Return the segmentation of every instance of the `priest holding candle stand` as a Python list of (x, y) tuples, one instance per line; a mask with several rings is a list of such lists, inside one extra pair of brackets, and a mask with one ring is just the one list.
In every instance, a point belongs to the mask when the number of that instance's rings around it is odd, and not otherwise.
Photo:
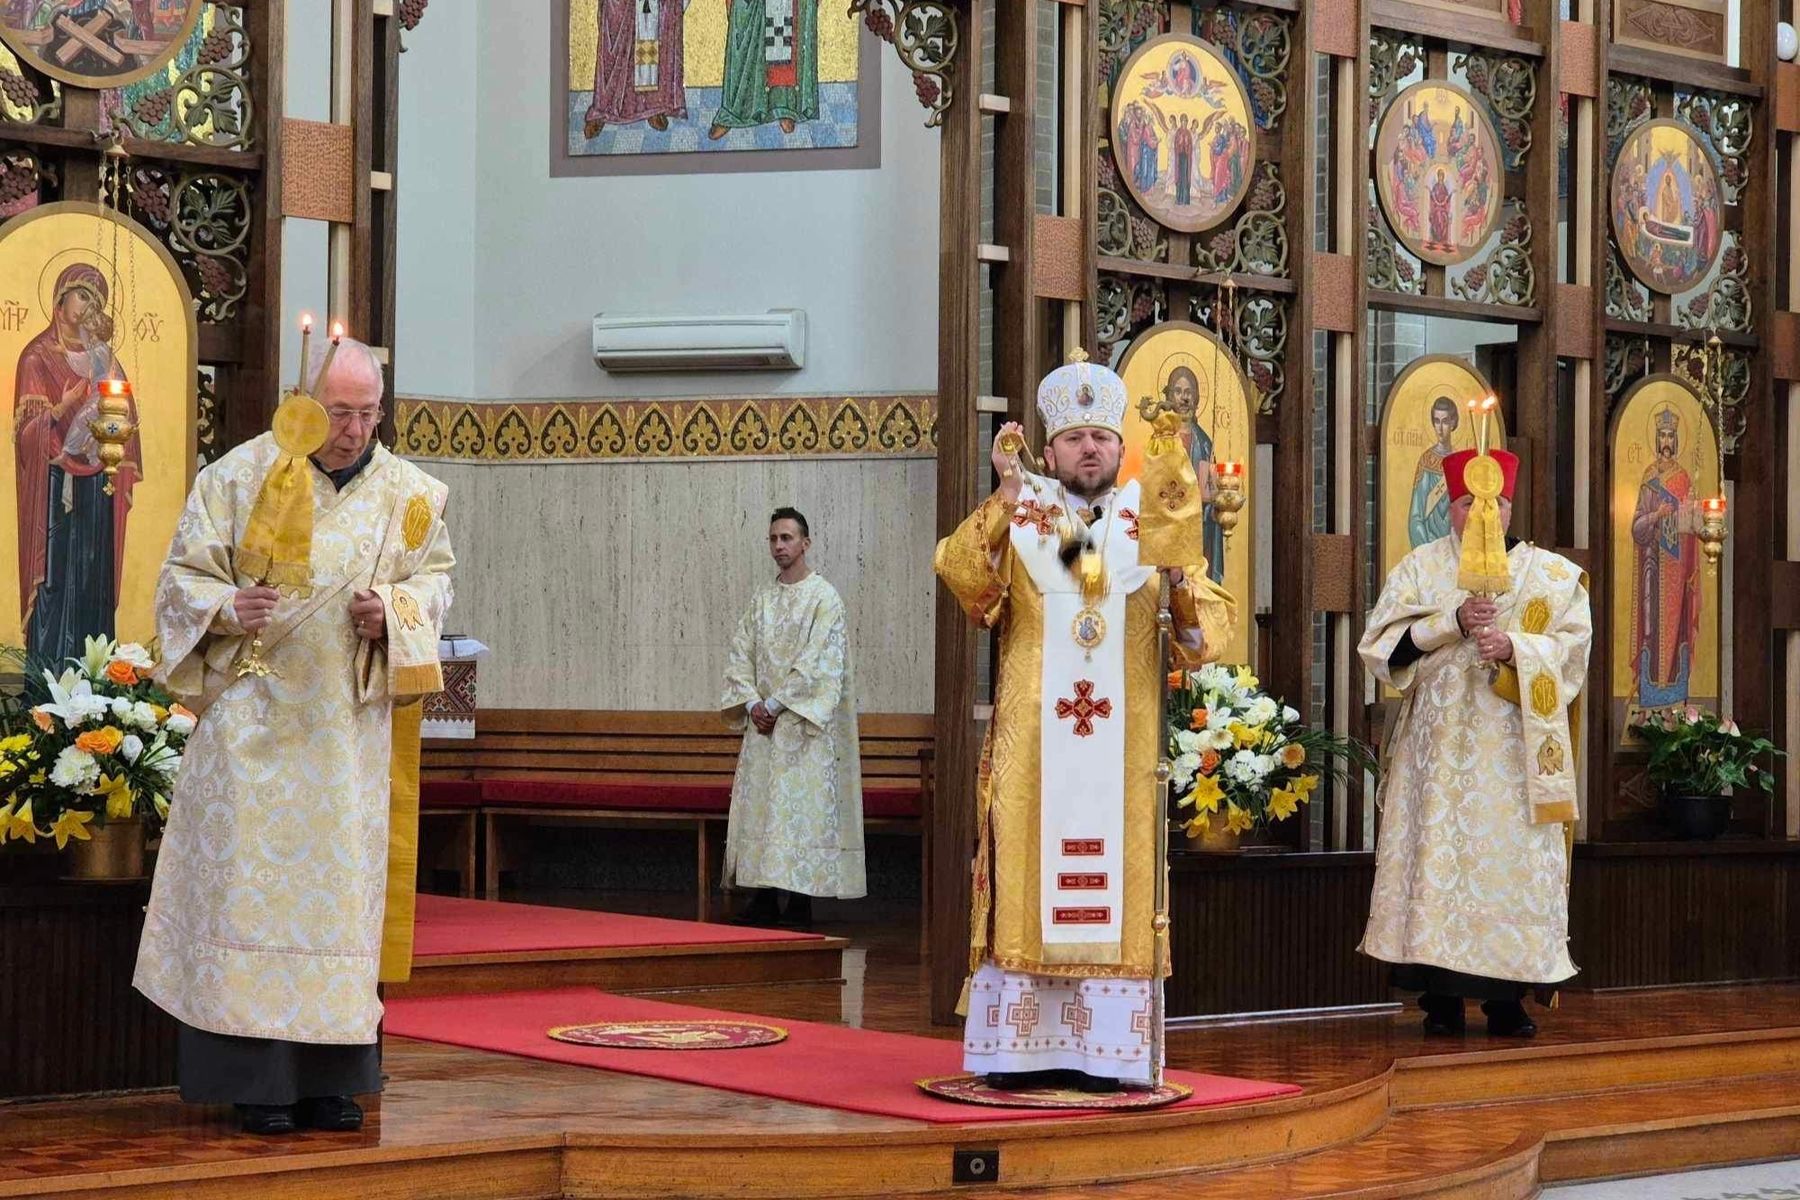
[(1372, 675), (1401, 694), (1385, 740), (1376, 880), (1362, 952), (1392, 964), (1395, 987), (1420, 992), (1427, 1035), (1459, 1036), (1465, 1031), (1465, 999), (1481, 1000), (1490, 1036), (1530, 1037), (1537, 1029), (1521, 1002), (1535, 988), (1541, 999), (1577, 972), (1568, 952), (1569, 833), (1576, 818), (1578, 725), (1576, 706), (1586, 675), (1592, 632), (1586, 575), (1568, 558), (1506, 536), (1519, 463), (1515, 455), (1486, 446), (1492, 398), (1471, 403), (1479, 447), (1445, 457), (1452, 532), (1411, 551), (1389, 574), (1358, 651)]
[(380, 364), (371, 348), (344, 336), (339, 325), (323, 355), (303, 357), (302, 379), (275, 413), (274, 430), (232, 450), (199, 472), (159, 582), (154, 606), (163, 655), (158, 677), (199, 716), (174, 793), (139, 952), (134, 986), (179, 1021), (178, 1078), (185, 1101), (238, 1106), (245, 1130), (272, 1135), (301, 1127), (352, 1131), (363, 1121), (353, 1095), (380, 1090), (378, 978), (403, 980), (410, 967), (420, 697), (442, 688), (437, 643), (451, 596), (452, 553), (442, 518), (448, 489), (374, 440), (385, 385)]

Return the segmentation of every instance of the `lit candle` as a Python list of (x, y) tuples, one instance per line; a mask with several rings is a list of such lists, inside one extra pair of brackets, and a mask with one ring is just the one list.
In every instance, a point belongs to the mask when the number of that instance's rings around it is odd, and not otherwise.
[(325, 380), (344, 334), (343, 325), (339, 322), (334, 322), (331, 329), (330, 343), (319, 372), (313, 383), (315, 399), (320, 397), (325, 385)]
[(298, 378), (296, 390), (302, 392), (306, 391), (306, 371), (309, 352), (313, 320), (310, 313), (303, 312), (300, 317), (302, 336), (300, 351)]
[(1727, 509), (1727, 499), (1723, 496), (1717, 496), (1702, 500), (1702, 506), (1705, 512), (1709, 515), (1723, 516)]
[(1217, 472), (1222, 477), (1234, 479), (1243, 475), (1244, 471), (1244, 463), (1236, 461), (1223, 461), (1217, 464)]
[(108, 378), (102, 382), (103, 391), (110, 397), (127, 397), (131, 395), (131, 389), (128, 381), (118, 378)]

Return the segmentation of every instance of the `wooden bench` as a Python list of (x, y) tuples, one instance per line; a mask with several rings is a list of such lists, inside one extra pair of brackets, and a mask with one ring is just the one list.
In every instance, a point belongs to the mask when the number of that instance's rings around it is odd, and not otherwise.
[[(727, 730), (717, 713), (640, 711), (480, 710), (475, 739), (427, 739), (422, 760), (422, 813), (479, 831), (482, 895), (498, 899), (500, 872), (517, 864), (516, 833), (534, 822), (580, 823), (614, 827), (647, 826), (693, 831), (695, 842), (697, 920), (706, 920), (721, 843), (717, 832), (726, 819), (742, 737)], [(932, 720), (930, 714), (860, 714), (859, 719), (865, 829), (921, 833), (929, 823)], [(930, 879), (929, 838), (920, 836), (922, 888)], [(475, 871), (464, 857), (463, 893), (471, 892)], [(455, 839), (449, 858), (462, 854), (463, 841)]]

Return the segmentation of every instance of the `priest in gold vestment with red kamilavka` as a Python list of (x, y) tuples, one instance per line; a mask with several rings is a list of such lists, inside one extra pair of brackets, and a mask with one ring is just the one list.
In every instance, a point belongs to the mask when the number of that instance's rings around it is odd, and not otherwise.
[[(977, 802), (980, 836), (974, 864), (971, 969), (966, 995), (964, 1066), (1001, 1090), (1066, 1083), (1093, 1091), (1151, 1083), (1158, 961), (1152, 925), (1163, 667), (1158, 651), (1159, 571), (1139, 556), (1149, 530), (1138, 480), (1117, 486), (1127, 394), (1116, 373), (1078, 358), (1045, 378), (1036, 397), (1046, 436), (1045, 475), (1026, 472), (1001, 444), (1021, 431), (1004, 426), (993, 458), (1002, 486), (936, 548), (935, 570), (977, 624), (1000, 630), (995, 709), (980, 767)], [(1231, 596), (1208, 579), (1196, 485), (1190, 487), (1193, 563), (1169, 572), (1176, 666), (1196, 666), (1215, 657), (1229, 641), (1237, 611)]]
[(1395, 987), (1421, 992), (1427, 1034), (1455, 1036), (1464, 1032), (1464, 999), (1481, 999), (1491, 1035), (1528, 1037), (1537, 1030), (1521, 1003), (1534, 986), (1544, 991), (1577, 973), (1568, 951), (1568, 829), (1576, 819), (1578, 744), (1574, 707), (1585, 682), (1592, 632), (1586, 576), (1576, 564), (1552, 551), (1504, 537), (1519, 460), (1501, 449), (1484, 456), (1496, 490), (1495, 579), (1489, 595), (1465, 589), (1465, 536), (1476, 499), (1466, 478), (1479, 454), (1467, 449), (1444, 459), (1453, 532), (1410, 552), (1389, 574), (1358, 649), (1370, 673), (1401, 695), (1385, 741), (1376, 878), (1362, 952), (1393, 964)]

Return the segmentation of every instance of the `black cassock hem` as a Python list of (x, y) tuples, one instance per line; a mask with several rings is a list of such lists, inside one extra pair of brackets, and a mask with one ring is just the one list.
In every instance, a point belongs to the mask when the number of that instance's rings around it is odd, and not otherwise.
[(1541, 1001), (1556, 991), (1556, 985), (1545, 985), (1480, 976), (1429, 965), (1428, 964), (1395, 964), (1391, 969), (1390, 980), (1393, 989), (1484, 1001), (1519, 1002), (1536, 990)]
[(381, 1091), (381, 1050), (379, 1041), (364, 1045), (315, 1044), (218, 1034), (179, 1023), (177, 1073), (182, 1100), (192, 1104), (290, 1105), (304, 1099), (365, 1094)]

